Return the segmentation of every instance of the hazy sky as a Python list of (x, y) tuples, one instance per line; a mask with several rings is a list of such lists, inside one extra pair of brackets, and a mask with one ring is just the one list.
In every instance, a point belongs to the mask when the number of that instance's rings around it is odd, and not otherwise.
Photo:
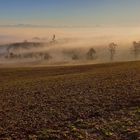
[(123, 26), (139, 26), (140, 24), (140, 20), (139, 16), (140, 12), (140, 0), (0, 0), (0, 25), (26, 24), (41, 25), (64, 26), (62, 25), (71, 26), (93, 26), (97, 25), (104, 26), (112, 25)]

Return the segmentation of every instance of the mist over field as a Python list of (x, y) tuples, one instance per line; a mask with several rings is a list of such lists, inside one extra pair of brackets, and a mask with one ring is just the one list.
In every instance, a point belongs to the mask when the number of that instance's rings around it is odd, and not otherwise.
[[(113, 43), (117, 45), (115, 48), (114, 61), (121, 61), (140, 60), (139, 54), (136, 59), (134, 55), (133, 41), (139, 42), (140, 38), (139, 39), (140, 33), (140, 27), (104, 27), (82, 28), (84, 27), (78, 28), (74, 27), (60, 28), (32, 28), (22, 27), (24, 28), (18, 27), (20, 28), (12, 27), (8, 27), (2, 28), (1, 26), (0, 31), (0, 64), (4, 65), (5, 64), (34, 64), (40, 65), (53, 64), (74, 64), (95, 63), (99, 63), (110, 62), (110, 55), (109, 44), (113, 42)], [(94, 55), (92, 59), (87, 59), (87, 56), (90, 49), (94, 49)]]

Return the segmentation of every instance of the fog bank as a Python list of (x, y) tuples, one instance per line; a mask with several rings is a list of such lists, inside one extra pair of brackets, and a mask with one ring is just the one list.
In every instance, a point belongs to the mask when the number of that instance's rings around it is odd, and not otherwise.
[[(140, 27), (120, 27), (112, 28), (114, 27), (107, 28), (103, 27), (87, 28), (10, 28), (6, 28), (0, 28), (0, 64), (4, 65), (5, 64), (15, 64), (20, 63), (27, 64), (25, 63), (34, 64), (43, 64), (48, 65), (53, 64), (78, 63), (98, 63), (114, 61), (121, 61), (140, 60), (139, 52), (135, 54), (133, 41), (140, 42)], [(108, 45), (113, 42), (116, 45), (113, 56), (113, 60), (111, 60), (111, 51)]]

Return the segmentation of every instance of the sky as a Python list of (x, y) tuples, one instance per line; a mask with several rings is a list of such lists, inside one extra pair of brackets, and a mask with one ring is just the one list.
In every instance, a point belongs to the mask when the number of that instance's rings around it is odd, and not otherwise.
[(0, 25), (16, 25), (23, 24), (38, 25), (42, 26), (46, 25), (51, 26), (139, 26), (140, 24), (140, 20), (139, 16), (140, 10), (139, 5), (140, 7), (140, 0), (0, 0)]

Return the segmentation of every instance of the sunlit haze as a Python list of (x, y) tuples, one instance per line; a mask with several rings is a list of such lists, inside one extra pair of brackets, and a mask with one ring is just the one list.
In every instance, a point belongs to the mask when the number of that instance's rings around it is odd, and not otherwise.
[[(116, 60), (120, 59), (125, 56), (127, 60), (130, 56), (130, 52), (133, 46), (134, 41), (138, 42), (140, 39), (140, 21), (139, 17), (140, 9), (139, 10), (140, 0), (116, 0), (118, 1), (112, 0), (69, 0), (71, 1), (63, 0), (26, 0), (22, 1), (16, 0), (0, 0), (0, 44), (20, 43), (25, 42), (34, 42), (49, 43), (45, 45), (45, 51), (49, 51), (55, 60), (60, 60), (56, 56), (58, 55), (60, 59), (60, 55), (65, 51), (62, 49), (83, 49), (83, 51), (88, 51), (88, 49), (92, 47), (96, 50), (101, 49), (105, 52), (104, 47), (106, 50), (106, 54), (102, 59), (102, 61), (106, 59), (107, 51), (109, 44), (112, 42), (117, 45), (117, 50), (127, 49), (126, 54), (121, 56), (119, 55)], [(44, 51), (43, 47), (31, 49), (33, 47), (29, 47), (31, 52)], [(19, 56), (24, 52), (25, 46), (19, 46), (23, 49), (20, 49), (20, 55), (18, 51)], [(3, 54), (3, 57), (6, 57), (3, 50), (4, 50), (2, 45), (0, 52)], [(17, 48), (12, 44), (9, 46), (5, 46), (8, 48)], [(55, 41), (51, 48), (47, 47), (53, 42), (50, 41)], [(101, 51), (98, 51), (97, 54), (100, 55)], [(30, 50), (26, 50), (28, 54)], [(65, 60), (65, 55), (64, 57), (62, 60)], [(7, 53), (9, 53), (9, 49), (8, 49)], [(59, 50), (60, 51), (59, 55), (58, 54)], [(86, 54), (82, 54), (83, 56)]]

